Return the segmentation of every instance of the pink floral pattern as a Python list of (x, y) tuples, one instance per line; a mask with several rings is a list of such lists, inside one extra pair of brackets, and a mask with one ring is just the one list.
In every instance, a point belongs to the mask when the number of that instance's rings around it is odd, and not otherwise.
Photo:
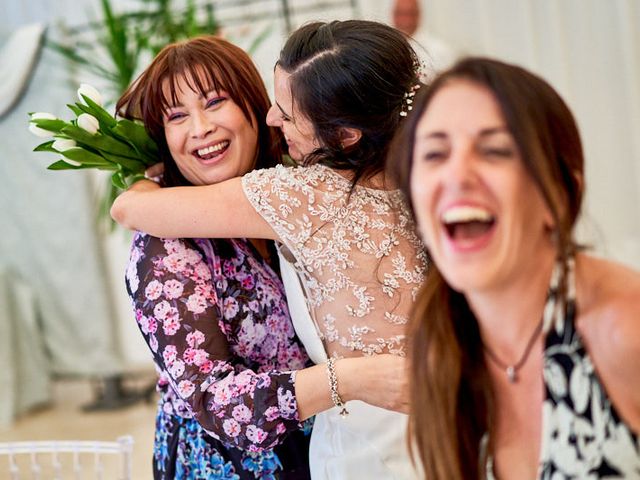
[(295, 371), (306, 366), (308, 359), (295, 334), (290, 320), (282, 285), (276, 274), (245, 240), (173, 240), (161, 239), (138, 233), (134, 240), (126, 280), (139, 328), (151, 350), (160, 375), (161, 407), (187, 418), (196, 418), (205, 431), (225, 444), (252, 451), (272, 449), (290, 432), (301, 428), (294, 391)]

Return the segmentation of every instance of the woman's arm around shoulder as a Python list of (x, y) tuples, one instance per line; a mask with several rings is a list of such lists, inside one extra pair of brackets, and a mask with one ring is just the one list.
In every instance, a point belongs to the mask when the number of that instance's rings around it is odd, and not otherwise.
[(277, 239), (275, 232), (255, 210), (244, 194), (239, 176), (213, 185), (161, 188), (153, 181), (145, 180), (138, 181), (116, 199), (111, 209), (112, 218), (125, 228), (142, 231), (158, 237), (171, 238), (256, 238)]

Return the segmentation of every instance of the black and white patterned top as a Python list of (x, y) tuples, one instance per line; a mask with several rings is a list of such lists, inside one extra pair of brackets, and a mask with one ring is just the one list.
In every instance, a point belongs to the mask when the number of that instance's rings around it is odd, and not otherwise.
[[(542, 480), (606, 479), (640, 479), (640, 439), (620, 417), (608, 396), (579, 334), (575, 327), (575, 292), (573, 270), (573, 261), (569, 261), (568, 273), (568, 290), (566, 308), (556, 302), (546, 302), (556, 304), (555, 314), (550, 316), (551, 321), (545, 327), (546, 333), (543, 374), (545, 390), (542, 412), (542, 442), (538, 478)], [(487, 479), (494, 479), (492, 464), (487, 462)], [(551, 288), (550, 297), (556, 297), (555, 288)]]

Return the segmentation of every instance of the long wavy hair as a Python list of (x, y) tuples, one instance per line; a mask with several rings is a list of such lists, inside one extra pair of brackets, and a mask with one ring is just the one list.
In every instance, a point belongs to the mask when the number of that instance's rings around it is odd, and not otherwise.
[[(289, 80), (294, 104), (302, 114), (311, 121), (320, 146), (305, 159), (305, 164), (318, 162), (337, 169), (354, 170), (353, 185), (361, 178), (366, 178), (384, 170), (384, 163), (391, 140), (403, 118), (400, 114), (404, 105), (406, 93), (419, 82), (419, 62), (405, 35), (390, 26), (376, 22), (360, 20), (315, 22), (303, 26), (291, 34), (281, 51), (277, 65), (290, 75)], [(340, 131), (344, 127), (358, 129), (363, 135), (355, 145), (344, 149), (341, 144)]]
[[(495, 414), (493, 396), (488, 371), (485, 363), (479, 325), (464, 295), (452, 289), (433, 263), (415, 303), (409, 328), (411, 375), (411, 405), (409, 434), (413, 452), (423, 464), (426, 477), (433, 480), (464, 480), (482, 478), (480, 440), (487, 431), (491, 442)], [(466, 58), (437, 77), (430, 87), (417, 95), (412, 113), (394, 141), (392, 149), (393, 164), (388, 168), (410, 201), (410, 179), (416, 127), (431, 101), (441, 88), (456, 80), (465, 80), (487, 88), (496, 99), (508, 128), (518, 147), (526, 170), (539, 189), (555, 220), (558, 256), (565, 261), (575, 248), (572, 233), (582, 202), (583, 151), (576, 123), (568, 107), (554, 89), (544, 80), (522, 68), (486, 58)]]
[(116, 111), (125, 118), (142, 120), (149, 134), (159, 146), (161, 159), (165, 167), (163, 179), (165, 186), (192, 185), (179, 170), (169, 151), (164, 131), (163, 114), (167, 107), (176, 103), (177, 83), (183, 78), (189, 87), (204, 95), (212, 89), (226, 91), (242, 111), (245, 117), (258, 132), (258, 150), (255, 168), (267, 168), (281, 162), (283, 139), (279, 130), (266, 125), (264, 120), (271, 104), (263, 82), (251, 58), (240, 48), (221, 38), (213, 36), (201, 36), (171, 44), (163, 48), (144, 71), (132, 84), (117, 102)]

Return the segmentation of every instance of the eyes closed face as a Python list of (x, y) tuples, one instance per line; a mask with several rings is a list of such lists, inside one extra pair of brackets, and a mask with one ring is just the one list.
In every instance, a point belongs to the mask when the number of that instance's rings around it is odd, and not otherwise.
[(422, 236), (442, 274), (453, 287), (464, 292), (501, 286), (534, 267), (542, 251), (553, 253), (553, 248), (548, 239), (548, 229), (552, 224), (552, 217), (537, 187), (525, 168), (517, 146), (507, 127), (498, 104), (489, 89), (465, 80), (453, 80), (437, 92), (419, 121), (416, 132), (411, 179), (411, 194)]
[(290, 74), (284, 71), (277, 65), (274, 72), (274, 87), (275, 101), (268, 112), (266, 122), (270, 126), (280, 128), (284, 135), (288, 145), (288, 151), (291, 158), (299, 163), (308, 155), (319, 147), (319, 143), (316, 138), (314, 133), (313, 126), (307, 117), (302, 114), (295, 106), (291, 92), (289, 81)]
[[(176, 83), (177, 103), (166, 109), (164, 116), (164, 131), (170, 152), (178, 167), (187, 180), (196, 185), (205, 185), (219, 182), (242, 175), (252, 169), (255, 163), (257, 152), (257, 132), (240, 108), (225, 91), (210, 91), (203, 95), (191, 88), (182, 77)], [(169, 86), (165, 83), (164, 88), (166, 98), (170, 98)]]

